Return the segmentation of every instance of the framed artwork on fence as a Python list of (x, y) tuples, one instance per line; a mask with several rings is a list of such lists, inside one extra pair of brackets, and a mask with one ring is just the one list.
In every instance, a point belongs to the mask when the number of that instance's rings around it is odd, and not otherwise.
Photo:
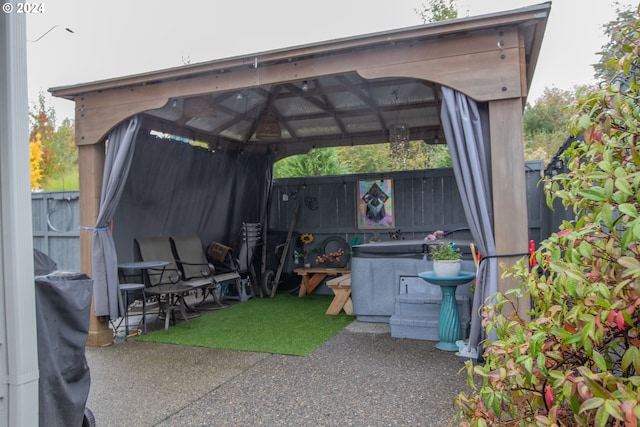
[(357, 180), (357, 225), (358, 229), (393, 229), (395, 224), (394, 219), (393, 190), (393, 182), (391, 178), (383, 179)]

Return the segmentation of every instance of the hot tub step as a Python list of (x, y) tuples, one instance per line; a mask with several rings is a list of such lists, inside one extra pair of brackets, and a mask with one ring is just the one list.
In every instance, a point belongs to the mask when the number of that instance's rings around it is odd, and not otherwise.
[[(414, 293), (412, 294), (401, 294), (396, 297), (395, 312), (394, 314), (404, 317), (420, 317), (433, 318), (437, 320), (439, 316), (441, 301), (441, 297), (434, 297), (427, 294)], [(466, 308), (466, 302), (465, 297), (461, 296), (457, 298), (457, 302), (461, 318), (463, 318), (463, 313)]]
[(394, 314), (403, 317), (410, 317), (429, 318), (437, 320), (439, 316), (440, 308), (440, 301), (427, 302), (423, 303), (397, 301)]
[[(395, 338), (403, 338), (434, 341), (439, 341), (438, 330), (438, 320), (427, 319), (423, 317), (407, 316), (401, 316), (395, 315), (390, 318), (391, 336)], [(460, 333), (461, 339), (467, 339), (468, 331), (469, 322), (461, 322)]]
[(437, 319), (433, 320), (417, 317), (407, 317), (393, 315), (390, 320), (391, 332), (391, 336), (397, 338), (403, 338), (423, 340), (438, 341), (438, 323)]
[(416, 293), (412, 294), (402, 294), (397, 297), (397, 301), (402, 303), (411, 304), (440, 304), (442, 298), (438, 296), (434, 297), (428, 294), (423, 294)]

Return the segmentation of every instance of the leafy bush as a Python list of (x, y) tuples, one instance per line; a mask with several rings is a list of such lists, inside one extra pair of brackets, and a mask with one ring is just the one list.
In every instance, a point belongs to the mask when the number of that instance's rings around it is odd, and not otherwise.
[[(509, 271), (521, 285), (506, 295), (495, 295), (495, 304), (483, 307), (483, 324), (496, 338), (488, 344), (483, 365), (465, 365), (473, 392), (460, 394), (456, 400), (458, 425), (467, 426), (637, 426), (640, 415), (640, 279), (640, 107), (635, 73), (640, 62), (640, 20), (618, 32), (615, 37), (625, 55), (616, 62), (621, 78), (611, 84), (579, 97), (572, 107), (574, 114), (570, 124), (574, 134), (585, 134), (585, 143), (572, 146), (566, 153), (569, 172), (544, 180), (549, 206), (556, 198), (575, 211), (576, 220), (564, 222), (559, 231), (543, 242), (534, 255), (540, 268), (530, 271), (524, 260)], [(529, 318), (521, 318), (512, 308), (515, 297), (530, 297), (533, 305)]]

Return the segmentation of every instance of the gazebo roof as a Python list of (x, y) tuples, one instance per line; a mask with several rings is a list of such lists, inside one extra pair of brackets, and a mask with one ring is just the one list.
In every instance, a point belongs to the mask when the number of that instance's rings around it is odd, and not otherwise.
[(144, 128), (208, 143), (211, 149), (277, 151), (279, 157), (308, 151), (312, 147), (335, 146), (385, 142), (396, 137), (435, 143), (444, 141), (439, 118), (439, 85), (451, 86), (478, 101), (526, 97), (538, 56), (550, 8), (550, 2), (514, 10), (441, 22), (218, 60), (118, 78), (49, 89), (52, 95), (76, 101), (76, 131), (79, 145), (95, 143), (105, 138), (111, 128), (129, 116), (142, 112)]

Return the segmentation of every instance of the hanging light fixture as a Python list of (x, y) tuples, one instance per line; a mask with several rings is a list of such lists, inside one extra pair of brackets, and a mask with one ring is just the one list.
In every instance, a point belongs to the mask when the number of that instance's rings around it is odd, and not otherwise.
[(398, 161), (405, 165), (410, 156), (410, 142), (409, 144), (410, 135), (409, 126), (406, 124), (400, 123), (391, 125), (389, 131), (390, 153), (394, 161)]
[(397, 124), (392, 124), (389, 130), (389, 142), (394, 143), (404, 143), (409, 141), (410, 135), (409, 126), (406, 124), (401, 123)]
[(277, 140), (281, 140), (281, 131), (280, 124), (275, 114), (271, 111), (266, 111), (260, 116), (257, 123), (255, 135), (256, 139), (268, 141)]

